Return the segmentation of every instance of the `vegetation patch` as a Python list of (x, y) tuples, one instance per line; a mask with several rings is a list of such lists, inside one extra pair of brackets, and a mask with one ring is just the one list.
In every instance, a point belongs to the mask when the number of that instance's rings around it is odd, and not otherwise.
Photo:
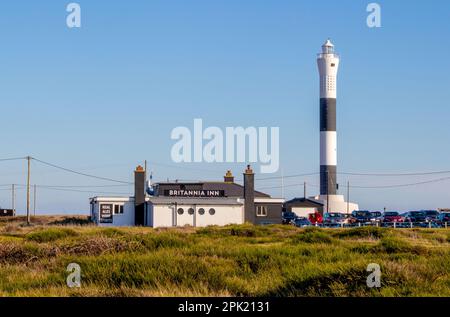
[(37, 231), (31, 232), (25, 235), (25, 238), (30, 241), (34, 241), (39, 243), (55, 241), (61, 239), (63, 239), (69, 237), (77, 236), (78, 234), (77, 232), (72, 229), (66, 228), (49, 228), (45, 229), (41, 229)]
[(334, 235), (338, 238), (343, 238), (364, 239), (380, 239), (387, 235), (389, 231), (390, 230), (385, 228), (375, 227), (365, 226), (367, 227), (361, 227), (345, 229), (338, 230)]
[(331, 236), (326, 232), (322, 230), (314, 228), (308, 229), (308, 228), (293, 238), (294, 242), (315, 243), (322, 243), (329, 244), (333, 242), (333, 240)]
[[(232, 225), (223, 227), (154, 229), (150, 228), (104, 228), (91, 226), (65, 224), (59, 216), (60, 225), (48, 225), (57, 219), (39, 219), (39, 225), (21, 227), (22, 221), (0, 221), (0, 296), (360, 296), (450, 296), (450, 229), (393, 229), (383, 228), (323, 229), (315, 227), (302, 229), (291, 226), (270, 226)], [(66, 287), (67, 267), (68, 263), (78, 263), (81, 267), (81, 288), (74, 289)], [(371, 262), (381, 266), (381, 288), (368, 288), (366, 284), (367, 267)]]

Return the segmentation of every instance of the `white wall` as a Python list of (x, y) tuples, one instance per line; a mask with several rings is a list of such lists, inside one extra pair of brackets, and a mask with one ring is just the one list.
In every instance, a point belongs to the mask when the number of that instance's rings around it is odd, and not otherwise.
[(318, 209), (314, 207), (292, 207), (292, 212), (294, 212), (297, 216), (302, 217), (308, 217), (310, 213), (311, 214), (312, 214), (319, 210)]
[[(166, 205), (155, 205), (150, 210), (151, 215), (150, 216), (153, 220), (152, 227), (159, 227), (183, 226), (187, 225), (201, 227), (212, 225), (217, 225), (221, 226), (229, 224), (242, 224), (244, 221), (244, 217), (243, 206), (238, 205), (222, 206), (204, 206), (198, 205), (194, 206), (190, 205), (177, 205), (177, 209), (182, 208), (185, 212), (180, 216), (177, 211), (174, 218), (174, 209)], [(194, 215), (189, 215), (188, 211), (190, 207), (194, 209)], [(209, 211), (212, 207), (216, 210), (214, 215), (210, 215)], [(202, 207), (206, 212), (201, 216), (198, 211)]]
[[(135, 226), (135, 221), (134, 202), (127, 202), (102, 201), (94, 203), (94, 214), (95, 220), (94, 218), (95, 223), (99, 226), (105, 227), (112, 226)], [(113, 223), (100, 223), (100, 217), (99, 212), (101, 204), (124, 205), (124, 214), (113, 214)], [(114, 205), (113, 208), (114, 211)]]

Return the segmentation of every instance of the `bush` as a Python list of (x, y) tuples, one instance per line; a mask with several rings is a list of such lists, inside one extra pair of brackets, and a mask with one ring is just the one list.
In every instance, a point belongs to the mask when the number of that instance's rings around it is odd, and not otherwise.
[(419, 255), (423, 255), (428, 253), (428, 251), (425, 247), (421, 246), (414, 246), (407, 242), (393, 237), (386, 237), (382, 239), (378, 248), (381, 251), (383, 251), (389, 254), (398, 253), (407, 253)]
[(224, 237), (228, 236), (249, 237), (264, 237), (273, 234), (272, 230), (267, 226), (261, 226), (249, 224), (242, 225), (231, 225), (223, 227), (210, 226), (203, 228), (197, 229), (196, 233), (200, 235), (211, 236)]
[(341, 238), (370, 238), (379, 239), (385, 236), (388, 230), (389, 229), (377, 227), (356, 227), (358, 228), (354, 228), (341, 230), (336, 233), (336, 237)]
[(308, 229), (294, 237), (294, 242), (316, 243), (323, 243), (328, 244), (332, 243), (332, 239), (328, 234), (324, 232), (319, 229), (315, 230), (317, 228), (311, 229), (313, 228), (309, 229)]
[(55, 241), (63, 238), (77, 236), (77, 232), (72, 229), (66, 228), (51, 228), (28, 233), (25, 237), (26, 239), (30, 241), (34, 241), (39, 243)]

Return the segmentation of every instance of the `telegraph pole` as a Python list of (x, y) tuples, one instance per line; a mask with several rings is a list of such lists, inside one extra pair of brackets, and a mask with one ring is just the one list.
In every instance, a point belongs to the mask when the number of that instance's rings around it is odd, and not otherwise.
[(306, 182), (304, 182), (304, 197), (306, 200)]
[(33, 202), (33, 213), (35, 217), (36, 215), (36, 184), (34, 184), (33, 189), (34, 190), (33, 197), (34, 201)]
[(15, 216), (15, 184), (12, 184), (12, 189), (11, 187), (12, 193), (12, 209)]
[(350, 184), (348, 180), (347, 185), (347, 214), (349, 214), (349, 207), (350, 195), (349, 197), (350, 193)]
[(31, 220), (30, 213), (30, 165), (31, 157), (29, 156), (26, 157), (27, 161), (28, 168), (27, 173), (27, 207), (26, 205), (27, 211), (27, 224), (30, 224)]

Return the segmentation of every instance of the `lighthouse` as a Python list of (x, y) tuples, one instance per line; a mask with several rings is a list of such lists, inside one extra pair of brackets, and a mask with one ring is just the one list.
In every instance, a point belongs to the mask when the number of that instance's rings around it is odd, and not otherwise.
[(339, 65), (339, 57), (334, 50), (334, 46), (329, 39), (322, 45), (322, 52), (318, 54), (317, 62), (320, 78), (320, 195), (335, 195), (337, 187), (337, 179), (336, 175), (337, 169), (337, 144), (336, 121), (336, 102), (337, 76)]
[(318, 54), (317, 59), (320, 81), (320, 196), (315, 198), (324, 203), (324, 211), (335, 212), (341, 212), (357, 210), (359, 205), (353, 203), (345, 202), (344, 195), (337, 195), (337, 135), (336, 112), (337, 80), (340, 58), (336, 52), (332, 43), (329, 38), (322, 46), (322, 51)]

